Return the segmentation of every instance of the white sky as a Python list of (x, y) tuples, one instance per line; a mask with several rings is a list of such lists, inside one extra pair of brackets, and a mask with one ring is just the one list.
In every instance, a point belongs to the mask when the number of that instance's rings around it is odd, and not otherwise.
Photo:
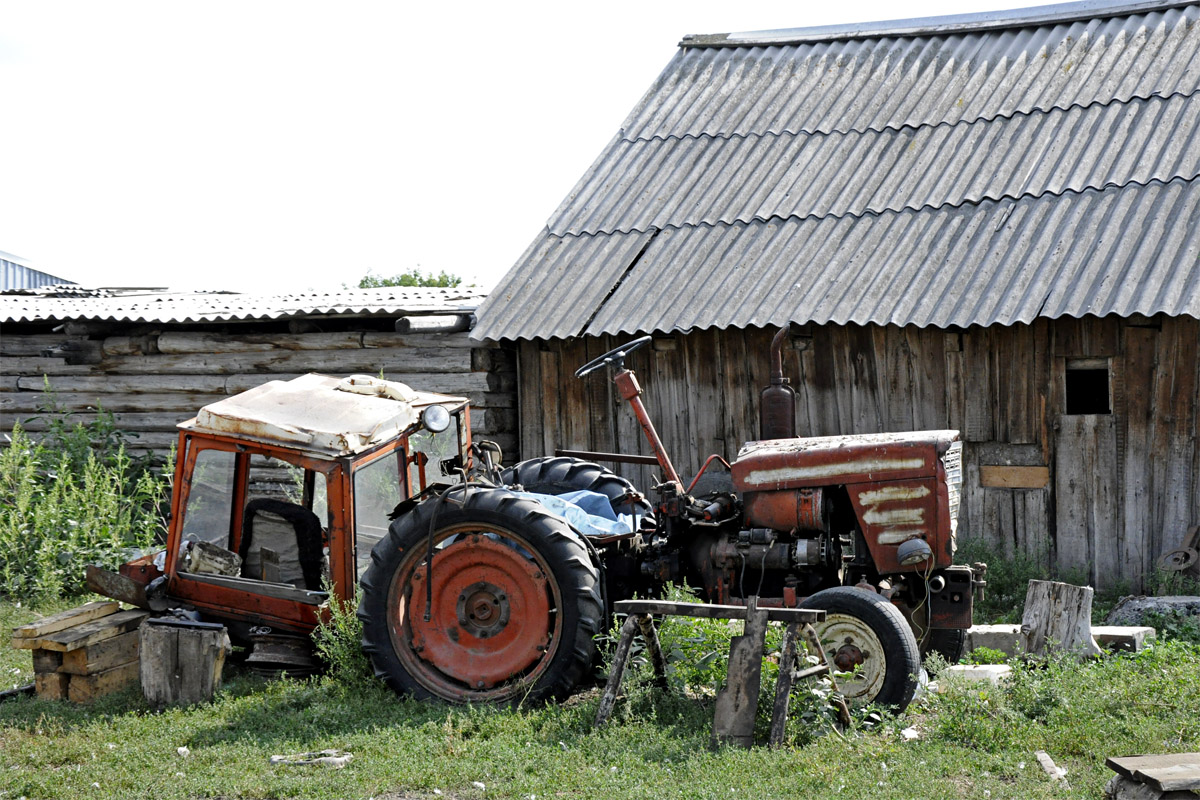
[(1034, 6), (1035, 0), (923, 0), (843, 3), (616, 0), (600, 3), (203, 2), (40, 2), (0, 0), (0, 249), (21, 257), (34, 268), (90, 286), (161, 286), (255, 290), (321, 289), (352, 285), (368, 270), (387, 276), (410, 268), (457, 273), (488, 289), (514, 263), (669, 60), (683, 34), (756, 30)]

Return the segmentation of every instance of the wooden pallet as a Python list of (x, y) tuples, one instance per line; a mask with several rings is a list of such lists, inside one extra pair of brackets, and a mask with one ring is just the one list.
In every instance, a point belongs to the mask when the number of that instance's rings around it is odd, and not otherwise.
[(116, 602), (99, 600), (12, 630), (12, 646), (31, 651), (35, 676), (35, 689), (38, 696), (47, 699), (66, 699), (79, 703), (86, 703), (137, 682), (139, 646), (138, 628), (149, 615), (141, 610), (122, 611)]

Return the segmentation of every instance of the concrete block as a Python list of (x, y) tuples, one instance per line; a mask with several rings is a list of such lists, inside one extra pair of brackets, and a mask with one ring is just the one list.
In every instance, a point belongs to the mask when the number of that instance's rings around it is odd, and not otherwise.
[(981, 647), (985, 647), (1002, 652), (1009, 656), (1013, 656), (1021, 653), (1021, 636), (1019, 624), (1000, 624), (998, 625), (975, 625), (967, 630), (964, 652), (970, 652)]
[(1093, 636), (1099, 645), (1104, 648), (1125, 650), (1135, 652), (1142, 650), (1146, 641), (1156, 639), (1156, 631), (1153, 627), (1137, 626), (1095, 626), (1091, 628)]
[(1008, 678), (1012, 671), (1011, 667), (1007, 665), (954, 665), (947, 668), (940, 673), (938, 683), (939, 691), (943, 691), (948, 683), (963, 681), (975, 683), (987, 683), (994, 686), (998, 686)]

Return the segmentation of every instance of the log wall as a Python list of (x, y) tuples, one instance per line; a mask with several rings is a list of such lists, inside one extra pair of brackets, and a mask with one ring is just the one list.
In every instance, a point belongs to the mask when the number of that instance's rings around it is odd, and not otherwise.
[(380, 374), (418, 389), (468, 397), (472, 405), (471, 418), (474, 435), (495, 440), (505, 449), (506, 458), (517, 456), (515, 358), (513, 351), (471, 343), (467, 333), (395, 333), (378, 330), (295, 333), (266, 331), (267, 324), (247, 323), (218, 329), (141, 327), (70, 323), (63, 334), (7, 325), (0, 342), (0, 426), (7, 432), (17, 420), (32, 434), (45, 430), (48, 421), (40, 412), (47, 402), (46, 386), (53, 390), (53, 401), (80, 421), (94, 419), (97, 406), (113, 413), (118, 427), (131, 435), (132, 449), (163, 454), (177, 439), (176, 424), (193, 416), (201, 406), (272, 380), (289, 379), (312, 371), (333, 375)]
[[(797, 391), (797, 430), (801, 436), (949, 428), (960, 430), (966, 443), (961, 536), (982, 538), (1003, 553), (1024, 552), (1042, 561), (1047, 571), (1104, 588), (1140, 589), (1161, 553), (1178, 547), (1188, 525), (1200, 524), (1200, 323), (1192, 317), (1042, 319), (1030, 325), (956, 330), (887, 326), (816, 326), (800, 331), (785, 354), (785, 370)], [(694, 475), (709, 452), (733, 459), (742, 443), (757, 437), (758, 395), (768, 378), (768, 349), (773, 330), (711, 330), (660, 338), (628, 359), (645, 391), (644, 399), (681, 476)], [(573, 369), (631, 337), (519, 343), (520, 450), (523, 458), (552, 453), (555, 448), (650, 454), (632, 415), (601, 372), (575, 380)], [(1065, 372), (1077, 358), (1109, 368), (1111, 414), (1065, 414)], [(650, 487), (651, 468), (611, 464), (646, 490)]]

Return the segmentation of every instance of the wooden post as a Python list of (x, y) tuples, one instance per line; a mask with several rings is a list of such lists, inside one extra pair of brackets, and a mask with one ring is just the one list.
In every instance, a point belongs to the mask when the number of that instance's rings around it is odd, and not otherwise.
[(598, 728), (607, 722), (612, 713), (634, 635), (637, 628), (636, 615), (631, 614), (624, 622), (618, 644), (614, 653), (611, 671), (598, 708), (595, 724)]
[(666, 663), (652, 618), (649, 614), (639, 614), (634, 616), (638, 628), (643, 637), (656, 677), (656, 685), (660, 688), (666, 688), (667, 684), (666, 677)]
[(1099, 655), (1101, 651), (1091, 634), (1091, 609), (1094, 590), (1090, 586), (1081, 587), (1059, 582), (1031, 580), (1028, 587), (1021, 629), (1025, 653), (1042, 654), (1051, 649), (1071, 651), (1087, 656)]
[(726, 743), (748, 748), (753, 745), (753, 732), (760, 687), (763, 650), (768, 617), (767, 610), (758, 610), (755, 597), (751, 597), (745, 612), (746, 621), (743, 635), (731, 639), (726, 685), (718, 694), (715, 708), (712, 739), (714, 747)]

